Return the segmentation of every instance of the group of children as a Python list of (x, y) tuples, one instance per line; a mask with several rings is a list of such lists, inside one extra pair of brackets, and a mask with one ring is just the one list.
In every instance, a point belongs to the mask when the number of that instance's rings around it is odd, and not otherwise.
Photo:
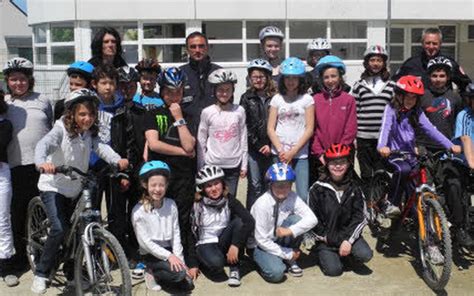
[[(240, 265), (245, 251), (255, 262), (262, 277), (269, 282), (282, 282), (285, 272), (300, 277), (304, 271), (297, 265), (302, 239), (311, 237), (317, 242), (312, 249), (324, 274), (334, 276), (342, 274), (344, 258), (349, 256), (362, 263), (368, 262), (374, 254), (361, 234), (366, 223), (363, 185), (384, 162), (379, 155), (386, 158), (393, 177), (388, 199), (379, 201), (387, 216), (397, 216), (403, 192), (410, 193), (413, 188), (407, 180), (416, 163), (415, 158), (400, 160), (390, 156), (393, 149), (415, 153), (415, 145), (421, 143), (429, 149), (448, 149), (460, 154), (461, 148), (450, 141), (456, 137), (464, 147), (467, 168), (473, 169), (474, 156), (472, 152), (474, 85), (469, 85), (466, 91), (467, 107), (456, 116), (461, 109), (461, 98), (451, 89), (449, 60), (438, 57), (427, 64), (432, 83), (425, 87), (419, 78), (405, 75), (396, 82), (391, 81), (387, 66), (388, 55), (382, 46), (370, 46), (364, 54), (364, 72), (349, 93), (343, 78), (346, 68), (342, 60), (330, 54), (331, 45), (325, 39), (313, 40), (308, 46), (308, 64), (315, 68), (307, 73), (303, 60), (291, 56), (280, 63), (279, 54), (284, 35), (277, 27), (266, 27), (259, 33), (265, 58), (252, 60), (247, 67), (249, 88), (241, 97), (239, 105), (234, 104), (236, 74), (226, 69), (216, 69), (208, 77), (216, 102), (202, 110), (196, 135), (187, 125), (192, 120), (181, 108), (187, 75), (179, 68), (161, 69), (157, 61), (149, 58), (139, 62), (135, 69), (126, 66), (116, 69), (108, 63), (95, 67), (86, 62), (77, 61), (67, 69), (71, 92), (64, 101), (56, 103), (54, 115), (56, 121), (50, 131), (53, 114), (48, 101), (33, 92), (32, 64), (25, 59), (15, 58), (7, 63), (4, 72), (10, 96), (0, 102), (0, 174), (2, 212), (0, 218), (0, 270), (7, 284), (13, 285), (18, 282), (10, 267), (14, 251), (10, 217), (10, 169), (18, 209), (23, 210), (34, 193), (15, 190), (15, 179), (33, 175), (28, 181), (37, 183), (52, 227), (35, 274), (32, 290), (37, 293), (45, 293), (55, 256), (68, 225), (69, 213), (81, 189), (79, 181), (55, 173), (56, 166), (71, 165), (85, 171), (94, 170), (101, 180), (95, 199), (95, 207), (100, 208), (103, 190), (106, 194), (109, 229), (119, 240), (131, 260), (143, 261), (146, 286), (152, 290), (160, 290), (163, 283), (191, 290), (200, 270), (216, 280), (227, 279), (230, 286), (240, 286)], [(468, 245), (473, 243), (464, 227), (461, 181), (450, 173), (454, 166), (447, 165), (443, 169), (448, 197), (448, 206), (458, 239)], [(248, 177), (248, 190), (245, 208), (236, 198), (238, 180)], [(115, 165), (129, 174), (129, 178), (110, 179), (108, 165)], [(356, 146), (361, 170), (362, 185), (355, 175), (353, 165)], [(224, 265), (230, 265), (229, 276), (224, 273)], [(32, 129), (21, 132), (22, 124)], [(40, 178), (36, 169), (43, 171)], [(291, 190), (295, 182), (296, 193)]]

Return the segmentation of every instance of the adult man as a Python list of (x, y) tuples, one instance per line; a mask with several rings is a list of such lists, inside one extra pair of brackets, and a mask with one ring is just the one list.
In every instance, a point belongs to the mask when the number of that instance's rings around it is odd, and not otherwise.
[[(437, 28), (428, 28), (423, 31), (421, 41), (423, 50), (422, 50), (421, 54), (414, 56), (405, 61), (400, 68), (392, 78), (392, 80), (397, 81), (401, 76), (410, 75), (420, 76), (422, 78), (424, 85), (429, 85), (429, 76), (427, 72), (427, 65), (429, 60), (441, 55), (440, 50), (442, 42), (442, 32)], [(453, 67), (452, 72), (452, 82), (455, 83), (460, 90), (464, 90), (467, 85), (472, 81), (453, 58), (449, 57)]]
[(183, 70), (187, 77), (187, 81), (184, 90), (184, 96), (181, 104), (184, 112), (189, 120), (188, 125), (192, 134), (196, 136), (201, 113), (204, 108), (215, 103), (215, 97), (211, 86), (208, 81), (208, 75), (221, 66), (213, 63), (212, 64), (208, 53), (209, 46), (207, 37), (202, 33), (197, 31), (188, 35), (186, 39), (186, 49), (189, 56), (189, 62), (179, 68)]

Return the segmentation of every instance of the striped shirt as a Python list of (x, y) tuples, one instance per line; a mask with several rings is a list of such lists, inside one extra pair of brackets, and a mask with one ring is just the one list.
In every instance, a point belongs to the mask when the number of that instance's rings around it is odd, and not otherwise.
[[(376, 80), (374, 84), (368, 83), (366, 79), (361, 79), (355, 83), (352, 93), (356, 101), (357, 123), (358, 128), (357, 137), (367, 139), (378, 139), (384, 111), (385, 107), (391, 100), (393, 96), (395, 83), (391, 80), (384, 82), (380, 79)], [(372, 81), (372, 77), (368, 79)]]

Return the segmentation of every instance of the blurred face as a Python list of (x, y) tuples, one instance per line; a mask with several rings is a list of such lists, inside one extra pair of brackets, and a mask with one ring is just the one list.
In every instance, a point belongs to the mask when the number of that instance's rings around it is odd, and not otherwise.
[(181, 87), (177, 89), (173, 89), (166, 87), (165, 86), (162, 90), (162, 97), (168, 107), (170, 104), (175, 103), (179, 104), (180, 103), (183, 96), (183, 87)]
[(270, 188), (272, 193), (275, 198), (279, 200), (282, 200), (286, 199), (291, 190), (292, 182), (288, 182), (287, 181), (283, 182), (275, 182), (271, 183)]
[(200, 61), (206, 58), (208, 54), (208, 46), (206, 42), (206, 39), (201, 36), (197, 36), (188, 40), (187, 49), (188, 54), (190, 58), (191, 59), (195, 61)]
[(314, 67), (315, 67), (317, 63), (319, 60), (320, 59), (325, 56), (328, 55), (327, 51), (323, 50), (313, 50), (308, 53), (307, 62), (309, 66)]
[(264, 39), (263, 48), (264, 52), (266, 56), (269, 60), (274, 60), (279, 58), (280, 50), (281, 50), (282, 42), (280, 38), (274, 37), (268, 37)]
[(12, 94), (12, 96), (18, 97), (22, 96), (28, 92), (29, 86), (29, 82), (28, 77), (24, 73), (18, 72), (13, 72), (9, 74), (7, 81), (8, 86)]
[(441, 36), (438, 34), (426, 34), (422, 42), (422, 46), (424, 51), (428, 57), (429, 58), (436, 56), (440, 50), (441, 44)]
[(96, 83), (94, 80), (93, 85), (94, 87), (101, 98), (106, 101), (109, 101), (113, 99), (113, 96), (116, 89), (116, 84), (115, 80), (108, 78), (100, 78)]
[(249, 74), (251, 86), (253, 87), (258, 91), (260, 90), (264, 90), (267, 82), (267, 78), (264, 72), (260, 70), (255, 69)]
[(349, 167), (349, 160), (345, 158), (339, 158), (341, 159), (337, 159), (328, 161), (327, 166), (328, 170), (333, 181), (339, 182), (343, 179)]
[(140, 76), (140, 85), (144, 94), (148, 94), (153, 92), (155, 88), (156, 85), (157, 75), (156, 73), (148, 72), (142, 72)]
[(409, 110), (415, 107), (418, 99), (418, 95), (410, 93), (407, 93), (403, 95), (403, 106), (407, 109)]
[(155, 204), (161, 204), (162, 201), (165, 195), (167, 187), (167, 178), (161, 175), (154, 175), (149, 178), (147, 184), (147, 188), (148, 194), (151, 198)]
[(75, 123), (76, 123), (80, 130), (80, 132), (84, 132), (90, 129), (92, 126), (95, 120), (95, 114), (84, 105), (79, 103), (75, 111), (74, 116)]
[(329, 90), (334, 90), (336, 89), (340, 86), (341, 80), (340, 74), (337, 68), (327, 68), (323, 73), (322, 75), (323, 81), (324, 86)]
[(433, 71), (430, 75), (430, 81), (432, 86), (436, 88), (440, 89), (446, 86), (448, 81), (448, 76), (445, 70), (441, 69)]
[(232, 98), (234, 88), (232, 83), (224, 83), (216, 86), (216, 97), (219, 103), (223, 105), (229, 103)]
[(214, 180), (207, 182), (204, 186), (204, 191), (207, 197), (211, 198), (212, 199), (217, 199), (221, 197), (223, 193), (224, 188), (223, 181), (220, 179), (216, 179), (218, 180)]
[(107, 58), (112, 58), (116, 55), (117, 51), (117, 42), (116, 38), (112, 35), (107, 33), (107, 34), (104, 35), (102, 46), (102, 55)]
[(126, 101), (128, 101), (132, 100), (137, 91), (137, 83), (132, 81), (130, 82), (120, 82), (118, 86), (120, 91), (124, 97)]
[(69, 88), (71, 92), (82, 88), (87, 88), (88, 84), (86, 80), (81, 77), (77, 75), (71, 75), (69, 78)]
[(299, 84), (299, 77), (295, 76), (284, 76), (284, 85), (288, 92), (293, 92), (298, 90)]
[(384, 67), (384, 59), (379, 55), (375, 55), (371, 57), (370, 57), (368, 61), (368, 67), (370, 72), (374, 74), (378, 74)]

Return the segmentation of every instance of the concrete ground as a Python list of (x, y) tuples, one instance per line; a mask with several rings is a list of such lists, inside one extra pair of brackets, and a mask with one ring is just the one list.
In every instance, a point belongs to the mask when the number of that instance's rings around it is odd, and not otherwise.
[[(250, 262), (244, 262), (242, 284), (239, 288), (229, 288), (225, 282), (219, 283), (212, 282), (202, 275), (198, 278), (193, 294), (198, 295), (285, 295), (408, 295), (434, 295), (433, 291), (429, 289), (417, 272), (417, 264), (410, 254), (410, 249), (417, 245), (405, 235), (404, 239), (407, 243), (397, 244), (388, 257), (381, 253), (374, 251), (374, 257), (365, 267), (347, 271), (341, 277), (333, 278), (323, 276), (313, 257), (303, 256), (300, 259), (300, 264), (304, 269), (304, 275), (300, 279), (289, 276), (285, 282), (278, 284), (270, 284), (265, 282), (255, 270)], [(462, 261), (465, 269), (461, 270), (453, 264), (450, 280), (445, 290), (439, 294), (460, 295), (474, 295), (474, 267), (470, 266), (474, 261), (474, 257), (469, 257)], [(5, 296), (10, 295), (14, 296), (31, 295), (30, 288), (32, 281), (32, 273), (28, 272), (20, 277), (20, 285), (13, 288), (7, 288), (4, 283), (0, 283), (0, 295)], [(168, 295), (168, 291), (152, 292), (147, 290), (143, 281), (133, 281), (133, 295)], [(75, 295), (60, 286), (48, 289), (47, 295)], [(367, 228), (364, 235), (371, 247), (375, 250), (376, 240), (372, 238)], [(245, 200), (246, 184), (241, 182), (238, 196), (240, 200)]]

